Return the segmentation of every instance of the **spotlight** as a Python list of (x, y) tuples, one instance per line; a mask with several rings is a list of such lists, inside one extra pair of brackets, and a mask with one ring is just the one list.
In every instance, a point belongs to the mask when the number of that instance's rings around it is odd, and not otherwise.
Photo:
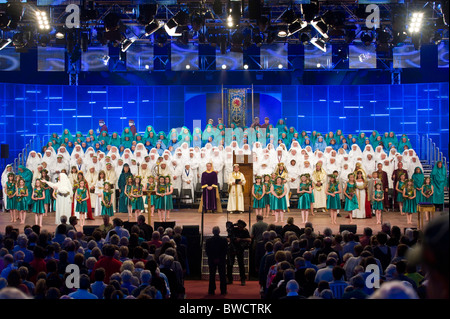
[(301, 42), (305, 45), (309, 43), (310, 41), (310, 36), (306, 33), (301, 33), (301, 34), (299, 38)]
[(297, 20), (297, 21), (288, 26), (288, 34), (289, 36), (294, 34), (297, 32), (298, 32), (303, 29), (308, 25), (306, 21), (301, 21)]
[(188, 70), (192, 67), (188, 64), (185, 66), (187, 70)]
[(312, 2), (308, 4), (301, 4), (301, 9), (303, 16), (304, 19), (309, 22), (310, 21), (312, 21), (319, 12), (319, 8), (317, 3)]
[(317, 63), (316, 67), (319, 68), (321, 67), (321, 64), (319, 63)]
[(55, 38), (59, 40), (65, 39), (64, 38), (65, 36), (63, 32), (61, 31), (57, 31), (55, 34)]
[(14, 34), (12, 39), (14, 47), (17, 49), (21, 49), (25, 48), (28, 44), (29, 38), (30, 37), (26, 35), (25, 32), (20, 32)]
[(282, 69), (283, 67), (284, 66), (280, 63), (279, 65), (278, 63), (278, 69)]
[(328, 29), (327, 25), (321, 17), (320, 17), (313, 19), (311, 22), (311, 24), (323, 38), (328, 39), (329, 37), (327, 33)]
[(360, 37), (362, 43), (363, 43), (367, 46), (368, 46), (372, 43), (373, 39), (373, 36), (371, 32), (366, 31), (362, 33)]
[(224, 64), (222, 64), (221, 68), (224, 70), (228, 67)]
[(12, 41), (11, 39), (1, 39), (0, 42), (0, 50), (1, 50), (8, 46)]
[(422, 26), (423, 15), (425, 15), (421, 12), (414, 12), (411, 17), (408, 29), (411, 34), (414, 33), (418, 33), (420, 30)]
[(142, 4), (138, 6), (139, 10), (139, 15), (138, 19), (137, 19), (140, 24), (145, 25), (149, 24), (153, 19), (157, 12), (157, 4)]
[(295, 13), (292, 9), (290, 9), (285, 11), (281, 17), (281, 18), (287, 25), (287, 30), (280, 30), (278, 34), (279, 37), (283, 37), (290, 36), (303, 29), (307, 26), (307, 22), (305, 21), (300, 21)]
[(248, 64), (244, 64), (243, 68), (246, 70), (249, 68)]
[(230, 28), (234, 27), (238, 27), (240, 23), (240, 19), (242, 14), (242, 4), (241, 0), (231, 0), (229, 3), (227, 19), (227, 26)]
[(317, 48), (324, 52), (326, 52), (326, 44), (323, 38), (320, 38), (316, 36), (310, 40), (311, 44), (312, 44)]
[(110, 56), (106, 55), (105, 54), (102, 58), (103, 64), (106, 65), (107, 65), (110, 59)]
[(283, 38), (288, 36), (288, 31), (286, 30), (281, 29), (278, 31), (278, 35), (277, 33), (278, 37), (279, 37)]
[(48, 20), (47, 13), (44, 11), (36, 11), (35, 13), (38, 24), (38, 26), (41, 31), (50, 29), (49, 21)]
[(181, 10), (171, 18), (164, 26), (165, 29), (168, 35), (173, 37), (177, 36), (181, 36), (182, 34), (178, 32), (177, 27), (180, 26), (186, 25), (188, 21), (189, 16), (185, 11)]
[(164, 24), (164, 23), (155, 19), (149, 23), (149, 24), (145, 26), (145, 36), (149, 36), (161, 28)]
[(147, 70), (151, 67), (150, 66), (146, 64), (145, 66), (145, 70), (146, 68)]
[(129, 48), (134, 42), (136, 40), (133, 38), (129, 38), (131, 39), (124, 39), (121, 44), (121, 50), (122, 52), (126, 52)]

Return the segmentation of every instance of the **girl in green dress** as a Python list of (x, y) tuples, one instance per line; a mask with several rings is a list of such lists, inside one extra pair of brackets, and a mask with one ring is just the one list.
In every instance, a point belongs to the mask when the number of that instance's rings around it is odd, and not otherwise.
[(287, 191), (286, 193), (286, 188), (283, 182), (283, 178), (281, 176), (277, 176), (279, 177), (276, 177), (276, 182), (271, 188), (271, 192), (273, 196), (273, 208), (272, 208), (275, 212), (275, 223), (279, 222), (278, 221), (278, 216), (280, 216), (280, 222), (283, 223), (284, 215), (284, 211), (287, 210), (287, 203), (285, 198)]
[(399, 180), (397, 183), (397, 185), (395, 185), (397, 193), (397, 200), (399, 207), (401, 215), (405, 215), (405, 213), (403, 211), (403, 203), (404, 199), (403, 196), (403, 192), (405, 185), (406, 175), (401, 173), (400, 172)]
[(330, 211), (331, 221), (332, 224), (336, 224), (337, 215), (337, 211), (341, 208), (340, 195), (339, 195), (341, 191), (339, 183), (337, 181), (336, 176), (333, 174), (329, 176), (328, 188), (325, 192), (327, 196), (327, 209)]
[(19, 213), (20, 220), (20, 224), (24, 224), (25, 222), (26, 216), (26, 212), (28, 209), (28, 198), (29, 192), (27, 187), (25, 184), (25, 180), (21, 177), (18, 182), (16, 193), (16, 208)]
[(404, 200), (403, 205), (403, 210), (407, 215), (407, 224), (412, 224), (412, 214), (417, 212), (417, 204), (415, 199), (416, 197), (416, 190), (414, 187), (414, 180), (410, 179), (406, 181), (406, 185), (403, 190), (403, 196)]
[[(144, 192), (147, 194), (145, 202), (146, 204), (151, 206), (151, 216), (154, 216), (155, 204), (156, 199), (156, 195), (154, 193), (156, 189), (156, 185), (154, 179), (154, 177), (150, 175), (149, 177), (148, 175), (148, 181), (145, 187), (144, 188)], [(150, 198), (150, 202), (148, 201), (149, 197), (148, 193), (150, 192), (151, 193)]]
[[(270, 195), (269, 199), (270, 209), (272, 212), (272, 216), (275, 216), (274, 203), (274, 197), (271, 191), (270, 190)], [(271, 176), (271, 189), (274, 184), (276, 184), (277, 173), (272, 173)]]
[(262, 184), (262, 177), (260, 176), (256, 176), (255, 179), (255, 184), (253, 184), (252, 189), (253, 203), (253, 207), (256, 211), (256, 215), (263, 215), (262, 211), (265, 207), (264, 194), (265, 194), (264, 189), (264, 184)]
[(45, 191), (41, 184), (41, 182), (38, 178), (35, 183), (35, 187), (33, 191), (32, 198), (33, 202), (34, 200), (32, 212), (35, 213), (35, 225), (40, 225), (38, 226), (42, 227), (42, 220), (43, 216), (45, 213), (45, 206), (44, 201), (46, 196)]
[(310, 196), (312, 192), (311, 184), (308, 183), (308, 179), (306, 174), (302, 174), (300, 177), (300, 183), (298, 188), (297, 191), (299, 197), (298, 204), (298, 208), (301, 210), (302, 220), (303, 225), (308, 218), (308, 214), (311, 206), (311, 198)]
[(171, 183), (171, 179), (169, 175), (165, 177), (166, 193), (164, 198), (165, 202), (165, 215), (167, 220), (171, 219), (170, 218), (170, 212), (173, 208), (173, 200), (172, 195), (173, 191), (173, 187)]
[[(431, 183), (431, 177), (428, 176), (424, 178), (424, 182), (422, 187), (420, 190), (422, 197), (423, 202), (429, 203), (433, 203), (433, 198), (434, 188), (432, 184)], [(428, 211), (426, 212), (425, 213), (426, 221), (429, 221), (430, 217), (430, 212)]]
[(437, 210), (443, 210), (444, 198), (444, 190), (447, 185), (448, 187), (448, 183), (447, 172), (446, 168), (443, 164), (442, 161), (438, 161), (435, 166), (434, 166), (430, 176), (431, 176), (432, 184), (434, 189), (433, 196), (433, 204), (437, 205)]
[(140, 176), (136, 176), (134, 180), (134, 184), (131, 191), (131, 200), (132, 210), (135, 214), (135, 220), (137, 223), (138, 216), (144, 211), (143, 192), (143, 187), (141, 184), (141, 178)]
[(375, 212), (377, 221), (377, 224), (381, 224), (381, 213), (383, 209), (384, 193), (381, 183), (377, 183), (375, 186), (375, 191), (373, 192), (372, 199), (373, 200), (372, 204), (372, 208)]
[(126, 205), (128, 213), (128, 216), (129, 220), (131, 219), (132, 215), (132, 199), (131, 194), (133, 186), (133, 176), (131, 175), (127, 177), (127, 180), (126, 185), (124, 189), (124, 193), (126, 197)]
[(358, 200), (356, 194), (356, 189), (355, 174), (351, 172), (348, 176), (348, 181), (343, 190), (343, 193), (345, 197), (345, 203), (344, 210), (348, 212), (350, 221), (349, 223), (352, 224), (352, 211), (359, 208)]
[(9, 173), (7, 176), (8, 179), (6, 185), (7, 190), (6, 192), (7, 196), (6, 205), (6, 209), (10, 211), (11, 219), (10, 223), (11, 222), (15, 222), (18, 217), (17, 216), (16, 204), (17, 204), (16, 198), (15, 196), (16, 192), (16, 188), (15, 177), (14, 173)]
[(314, 185), (311, 179), (311, 177), (309, 173), (306, 173), (307, 181), (307, 182), (311, 187), (311, 193), (309, 194), (310, 200), (310, 212), (312, 216), (315, 216), (314, 211), (314, 205), (315, 201), (314, 194), (313, 189), (314, 191)]
[(166, 191), (165, 179), (164, 176), (159, 176), (158, 181), (158, 183), (156, 189), (156, 193), (155, 208), (158, 212), (158, 214), (160, 222), (162, 222), (162, 213), (165, 212), (165, 202), (164, 198)]
[(104, 184), (102, 200), (101, 205), (102, 206), (101, 215), (107, 215), (111, 217), (114, 215), (113, 207), (112, 204), (111, 200), (112, 194), (111, 187), (110, 183), (106, 182)]
[(88, 211), (87, 201), (89, 198), (89, 192), (85, 186), (85, 182), (82, 178), (79, 182), (78, 187), (76, 191), (76, 203), (75, 212), (79, 214), (80, 222), (80, 227), (83, 228), (85, 224), (85, 215)]
[(425, 201), (422, 195), (421, 190), (422, 187), (424, 183), (424, 175), (421, 168), (420, 167), (416, 167), (413, 174), (411, 178), (412, 178), (414, 182), (414, 186), (416, 190), (416, 202), (419, 203), (423, 202)]
[(265, 176), (264, 174), (264, 197), (265, 207), (263, 211), (264, 211), (264, 217), (267, 218), (269, 217), (270, 207), (270, 203), (271, 195), (270, 191), (271, 187), (271, 179), (270, 175), (266, 174)]
[[(47, 214), (50, 210), (50, 207), (52, 203), (52, 189), (46, 184), (44, 182), (42, 186), (45, 191), (45, 196), (44, 203), (45, 211), (44, 216), (47, 216)], [(45, 181), (50, 181), (50, 179), (48, 175), (48, 171), (45, 169), (44, 168), (41, 172), (41, 179)]]

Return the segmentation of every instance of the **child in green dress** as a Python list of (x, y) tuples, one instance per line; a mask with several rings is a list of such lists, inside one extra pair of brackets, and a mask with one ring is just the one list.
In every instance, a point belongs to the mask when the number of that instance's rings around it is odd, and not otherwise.
[(170, 212), (173, 208), (173, 200), (172, 195), (173, 191), (173, 187), (171, 183), (171, 179), (169, 175), (165, 177), (166, 193), (164, 198), (165, 202), (165, 212), (166, 220), (170, 220)]
[(155, 209), (157, 209), (160, 222), (163, 222), (162, 215), (164, 211), (165, 213), (165, 202), (164, 198), (166, 191), (165, 179), (164, 176), (159, 176), (158, 181), (157, 187), (156, 188), (156, 192)]
[(87, 200), (89, 200), (89, 192), (85, 185), (85, 183), (84, 179), (80, 179), (82, 180), (79, 180), (78, 187), (76, 191), (76, 197), (75, 195), (76, 203), (75, 212), (79, 214), (80, 222), (80, 227), (83, 228), (85, 224), (85, 215), (88, 211)]
[(33, 213), (35, 213), (35, 225), (40, 225), (38, 226), (42, 227), (42, 220), (43, 216), (45, 213), (45, 206), (44, 202), (46, 196), (45, 191), (41, 184), (41, 183), (40, 179), (36, 180), (34, 189), (32, 195), (32, 200), (34, 201), (33, 206)]
[[(432, 184), (431, 183), (431, 178), (432, 177), (428, 176), (424, 178), (424, 182), (422, 187), (420, 191), (421, 191), (423, 198), (424, 202), (431, 203), (433, 203), (433, 198), (434, 188)], [(429, 221), (430, 217), (430, 212), (428, 211), (426, 212), (425, 213), (426, 221)]]
[(10, 211), (11, 218), (10, 222), (14, 222), (18, 219), (16, 207), (17, 209), (16, 192), (17, 187), (16, 186), (15, 177), (14, 173), (9, 173), (7, 177), (8, 179), (6, 184), (7, 190), (7, 194), (6, 209)]
[(412, 224), (412, 214), (417, 212), (417, 204), (415, 199), (416, 197), (416, 190), (414, 187), (414, 182), (412, 179), (408, 179), (405, 183), (406, 186), (404, 187), (403, 192), (403, 196), (404, 200), (403, 205), (403, 212), (407, 214), (407, 224)]
[[(46, 217), (48, 212), (50, 211), (50, 207), (52, 202), (52, 195), (51, 197), (52, 189), (46, 184), (44, 182), (42, 186), (45, 191), (45, 196), (44, 203), (45, 211), (44, 216)], [(44, 168), (41, 172), (41, 179), (45, 181), (50, 181), (50, 179), (48, 175), (48, 171), (45, 169)]]
[(278, 221), (278, 217), (280, 216), (280, 222), (283, 223), (284, 215), (284, 211), (287, 210), (287, 203), (285, 198), (287, 191), (284, 182), (283, 184), (283, 179), (281, 176), (277, 176), (279, 177), (276, 177), (276, 182), (271, 188), (271, 192), (273, 196), (273, 209), (275, 212), (275, 223), (279, 222)]
[(138, 217), (142, 212), (144, 210), (143, 193), (143, 187), (141, 184), (141, 178), (140, 176), (136, 176), (134, 180), (134, 184), (131, 191), (131, 198), (132, 210), (135, 214), (135, 220), (137, 223)]
[(271, 194), (270, 196), (271, 183), (271, 179), (270, 175), (266, 174), (265, 176), (264, 174), (264, 197), (265, 207), (263, 210), (265, 219), (269, 217), (270, 207), (270, 202)]
[[(272, 212), (272, 216), (275, 216), (275, 212), (273, 208), (274, 207), (273, 203), (274, 197), (271, 191), (270, 196), (270, 201), (269, 199), (270, 205), (270, 209)], [(276, 173), (272, 173), (271, 176), (271, 188), (276, 182), (277, 175)]]
[(375, 184), (375, 188), (372, 197), (372, 208), (375, 213), (377, 221), (377, 224), (381, 224), (381, 213), (383, 209), (384, 193), (382, 186), (383, 185), (379, 182)]
[(112, 204), (111, 199), (112, 197), (111, 184), (107, 182), (105, 182), (103, 187), (102, 202), (101, 204), (102, 208), (101, 215), (107, 215), (111, 217), (114, 215), (113, 207)]
[(397, 200), (399, 207), (401, 215), (405, 215), (405, 213), (403, 211), (403, 202), (404, 200), (403, 195), (403, 191), (405, 186), (406, 176), (405, 174), (400, 173), (399, 180), (397, 183), (397, 185), (395, 185), (397, 193)]
[(343, 193), (345, 197), (345, 203), (344, 210), (348, 212), (348, 214), (350, 221), (349, 223), (352, 224), (352, 218), (353, 210), (358, 209), (359, 206), (356, 194), (356, 189), (355, 174), (351, 172), (348, 176), (348, 181), (346, 185), (344, 187)]
[[(156, 185), (154, 180), (154, 176), (150, 175), (149, 177), (148, 175), (148, 181), (145, 187), (144, 188), (144, 192), (147, 194), (145, 204), (146, 202), (146, 204), (151, 206), (151, 215), (153, 218), (155, 207), (156, 195), (154, 195), (154, 193), (156, 189)], [(149, 194), (150, 192), (150, 195), (147, 195)]]
[(20, 178), (18, 181), (16, 193), (15, 198), (16, 196), (16, 202), (17, 200), (16, 207), (17, 211), (19, 212), (20, 224), (24, 224), (25, 222), (26, 217), (26, 213), (28, 209), (28, 197), (29, 193), (28, 189), (25, 184), (24, 178)]
[(252, 187), (253, 205), (254, 210), (255, 208), (256, 215), (263, 215), (262, 211), (265, 207), (264, 196), (265, 192), (264, 191), (264, 184), (262, 184), (262, 177), (260, 176), (256, 176), (255, 179), (255, 185), (254, 183)]
[(301, 211), (302, 218), (302, 222), (304, 225), (306, 221), (307, 221), (309, 212), (311, 205), (311, 198), (310, 196), (312, 192), (311, 184), (308, 183), (308, 178), (306, 174), (302, 174), (300, 177), (300, 183), (298, 188), (297, 191), (299, 198), (298, 203), (298, 207)]
[(133, 186), (133, 177), (131, 176), (130, 175), (127, 179), (126, 185), (125, 186), (124, 191), (126, 198), (126, 204), (128, 212), (128, 219), (130, 220), (132, 216), (132, 199), (131, 194)]
[(327, 196), (327, 210), (329, 210), (330, 211), (331, 221), (332, 224), (336, 224), (337, 214), (338, 209), (340, 209), (341, 204), (340, 199), (340, 195), (339, 195), (341, 191), (339, 183), (337, 181), (336, 177), (333, 173), (332, 175), (329, 175), (329, 179), (328, 188), (325, 192)]

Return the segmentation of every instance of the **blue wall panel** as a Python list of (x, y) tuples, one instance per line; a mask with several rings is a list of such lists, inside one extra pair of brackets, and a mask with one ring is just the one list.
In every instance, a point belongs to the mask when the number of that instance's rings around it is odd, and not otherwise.
[[(85, 134), (90, 127), (96, 129), (100, 118), (105, 120), (111, 132), (116, 131), (120, 134), (130, 119), (134, 119), (139, 132), (144, 132), (147, 125), (153, 125), (157, 131), (163, 130), (167, 132), (170, 128), (185, 125), (191, 129), (195, 120), (201, 120), (204, 129), (206, 121), (206, 93), (220, 93), (222, 86), (63, 86), (8, 84), (0, 84), (0, 142), (10, 145), (10, 160), (16, 156), (33, 135), (48, 136), (53, 132), (61, 133), (65, 127), (73, 133), (80, 131)], [(288, 126), (294, 126), (299, 130), (327, 132), (342, 129), (346, 134), (361, 131), (369, 132), (374, 129), (380, 132), (393, 131), (400, 135), (404, 133), (408, 134), (414, 146), (418, 145), (419, 135), (429, 134), (445, 154), (448, 148), (449, 110), (449, 83), (422, 84), (386, 85), (311, 86), (254, 86), (254, 92), (259, 94), (260, 112), (261, 122), (265, 116), (269, 116), (274, 124), (281, 117), (286, 119)]]

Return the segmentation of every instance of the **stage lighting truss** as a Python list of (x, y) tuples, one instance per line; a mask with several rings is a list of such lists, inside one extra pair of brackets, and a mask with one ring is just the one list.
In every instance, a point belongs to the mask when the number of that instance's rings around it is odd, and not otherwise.
[(0, 42), (0, 51), (4, 49), (6, 47), (11, 43), (12, 43), (12, 40), (8, 38), (9, 39), (1, 39)]
[(172, 37), (177, 37), (182, 36), (182, 32), (181, 26), (182, 26), (186, 25), (188, 20), (189, 16), (185, 11), (181, 10), (176, 14), (169, 20), (167, 22), (164, 26), (165, 29), (168, 35)]
[(229, 28), (235, 28), (239, 27), (242, 14), (242, 2), (239, 0), (231, 0), (229, 3), (229, 7), (227, 11), (226, 26)]
[(423, 12), (415, 12), (411, 14), (408, 31), (409, 29), (410, 34), (416, 34), (420, 32), (422, 25), (424, 14)]
[(145, 36), (149, 36), (164, 26), (164, 22), (154, 19), (149, 23), (149, 24), (145, 26)]

